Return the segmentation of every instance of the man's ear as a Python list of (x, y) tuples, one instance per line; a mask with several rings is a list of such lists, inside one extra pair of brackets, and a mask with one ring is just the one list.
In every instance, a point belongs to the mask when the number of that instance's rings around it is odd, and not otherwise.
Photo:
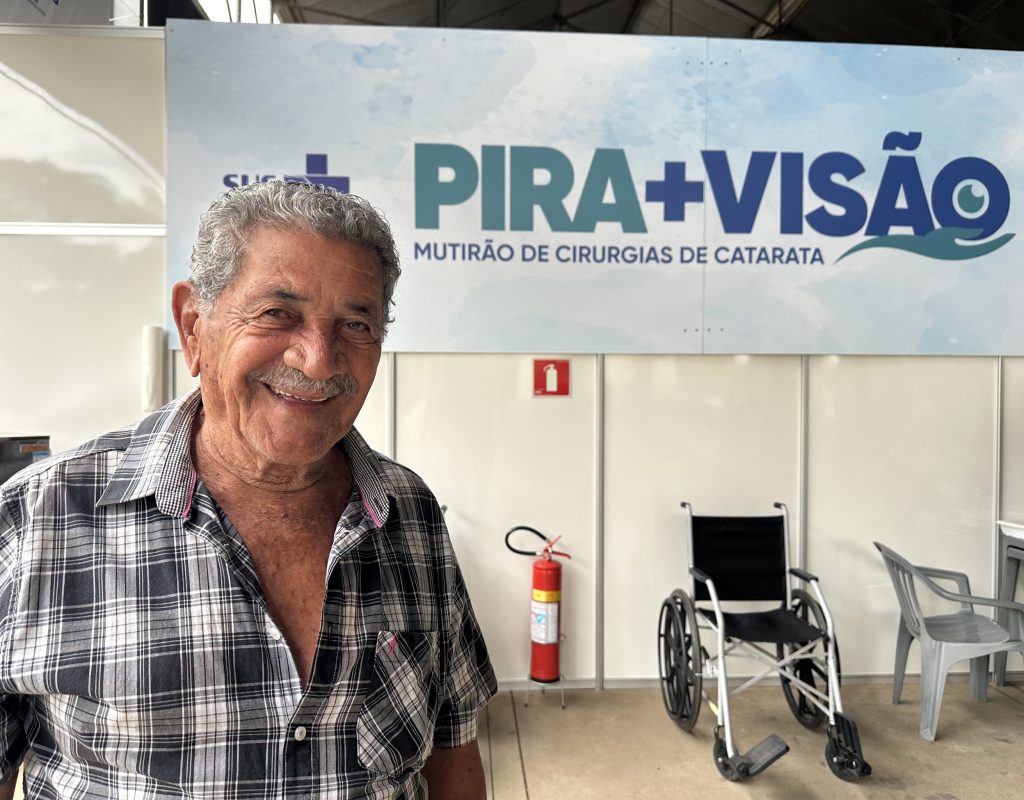
[(197, 299), (192, 285), (186, 281), (176, 282), (172, 289), (172, 311), (180, 339), (184, 359), (192, 377), (198, 377), (200, 373), (200, 331), (202, 320), (197, 305)]

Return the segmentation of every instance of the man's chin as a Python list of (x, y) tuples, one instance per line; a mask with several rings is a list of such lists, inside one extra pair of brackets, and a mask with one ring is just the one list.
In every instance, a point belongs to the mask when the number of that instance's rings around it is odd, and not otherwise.
[(270, 464), (288, 467), (302, 468), (316, 465), (329, 457), (336, 442), (320, 439), (314, 442), (298, 440), (284, 440), (277, 438), (273, 443), (264, 443), (256, 448), (260, 455)]

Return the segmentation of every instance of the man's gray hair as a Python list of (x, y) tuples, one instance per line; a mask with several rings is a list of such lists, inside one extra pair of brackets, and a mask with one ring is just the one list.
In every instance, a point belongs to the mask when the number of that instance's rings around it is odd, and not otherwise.
[(376, 253), (383, 267), (383, 326), (392, 321), (390, 310), (395, 285), (401, 272), (396, 248), (388, 223), (366, 200), (355, 195), (339, 193), (332, 188), (302, 183), (269, 181), (252, 184), (222, 193), (201, 217), (197, 238), (192, 251), (189, 280), (196, 294), (199, 311), (208, 314), (222, 292), (238, 273), (247, 255), (248, 243), (253, 229), (258, 226), (313, 232), (329, 239), (350, 241), (364, 245)]

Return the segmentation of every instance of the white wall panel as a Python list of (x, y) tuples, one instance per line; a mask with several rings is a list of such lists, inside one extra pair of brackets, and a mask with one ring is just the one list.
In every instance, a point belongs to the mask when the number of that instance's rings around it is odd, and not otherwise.
[(162, 36), (88, 35), (56, 31), (42, 35), (0, 33), (0, 189), (0, 222), (76, 222), (122, 224), (164, 224), (164, 42)]
[[(808, 534), (808, 569), (818, 575), (835, 617), (844, 673), (853, 674), (891, 674), (899, 613), (895, 594), (873, 541), (880, 540), (915, 563), (967, 571), (976, 594), (992, 592), (992, 568), (996, 359), (987, 358), (897, 358), (828, 356), (811, 358), (809, 372)], [(907, 665), (910, 672), (920, 668), (916, 646)]]
[(0, 296), (4, 313), (0, 314), (0, 360), (5, 374), (5, 391), (0, 394), (0, 430), (50, 435), (53, 452), (73, 447), (101, 433), (136, 421), (144, 415), (141, 402), (142, 325), (162, 325), (164, 317), (164, 240), (134, 237), (0, 236)]
[(592, 680), (595, 674), (594, 559), (594, 461), (595, 357), (572, 356), (572, 397), (532, 397), (533, 356), (526, 355), (467, 355), (399, 354), (397, 365), (397, 459), (422, 475), (442, 503), (448, 505), (447, 522), (500, 681), (524, 681), (529, 663), (529, 614), (532, 559), (510, 553), (504, 546), (505, 531), (518, 524), (528, 524), (551, 535), (563, 535), (561, 544), (573, 557), (563, 568), (562, 671), (568, 680)]
[[(795, 356), (607, 356), (605, 362), (605, 565), (605, 625), (606, 679), (610, 681), (657, 677), (656, 626), (661, 601), (677, 586), (690, 591), (688, 547), (680, 501), (689, 501), (697, 514), (772, 514), (775, 500), (789, 505), (794, 540), (799, 517), (798, 498), (800, 358)], [(740, 664), (736, 674), (748, 671)]]

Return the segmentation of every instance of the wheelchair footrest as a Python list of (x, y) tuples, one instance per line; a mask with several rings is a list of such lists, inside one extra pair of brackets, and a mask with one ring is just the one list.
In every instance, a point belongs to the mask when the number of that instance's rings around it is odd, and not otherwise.
[(745, 754), (738, 757), (749, 764), (748, 776), (757, 775), (789, 751), (789, 746), (782, 738), (775, 734), (771, 734), (753, 747)]
[(835, 724), (829, 726), (827, 731), (826, 758), (829, 767), (836, 776), (847, 781), (853, 781), (871, 774), (871, 767), (864, 759), (856, 724), (849, 718), (842, 714), (834, 714)]
[(717, 767), (723, 776), (732, 781), (740, 781), (756, 776), (790, 750), (788, 744), (777, 735), (771, 734), (746, 753), (739, 753), (731, 757), (727, 755), (725, 744), (716, 730), (715, 754)]

